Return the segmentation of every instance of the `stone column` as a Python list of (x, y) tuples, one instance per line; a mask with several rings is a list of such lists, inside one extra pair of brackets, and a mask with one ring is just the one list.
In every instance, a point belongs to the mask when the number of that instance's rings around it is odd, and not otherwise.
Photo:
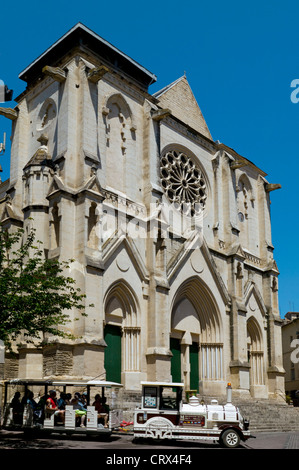
[[(161, 119), (167, 115), (167, 113), (156, 114), (152, 109), (147, 109), (146, 119), (147, 123), (145, 137), (145, 149), (144, 154), (145, 162), (144, 173), (146, 201), (146, 206), (150, 217), (150, 221), (147, 230), (146, 250), (147, 254), (146, 262), (149, 275), (148, 320), (148, 346), (146, 355), (148, 368), (148, 380), (164, 380), (169, 381), (171, 377), (171, 353), (169, 347), (169, 314), (168, 296), (169, 288), (166, 276), (166, 243), (165, 234), (166, 226), (159, 209), (159, 205), (162, 199), (162, 190), (160, 189), (159, 174), (157, 168), (157, 163), (160, 157), (160, 145)], [(153, 157), (154, 154), (158, 155), (156, 161)]]
[(246, 318), (247, 310), (244, 304), (242, 295), (243, 291), (243, 267), (244, 257), (240, 254), (232, 257), (231, 268), (231, 292), (235, 292), (232, 296), (231, 315), (230, 323), (231, 327), (231, 357), (230, 368), (232, 388), (234, 389), (235, 393), (243, 397), (249, 396), (250, 381), (249, 378), (250, 367), (247, 356), (247, 329), (246, 325), (247, 317)]
[(285, 388), (284, 381), (285, 371), (283, 367), (282, 338), (282, 334), (281, 329), (283, 322), (279, 314), (277, 302), (277, 279), (278, 271), (276, 267), (276, 263), (273, 260), (272, 267), (264, 278), (263, 283), (265, 302), (267, 306), (267, 329), (268, 351), (268, 368), (267, 372), (268, 382), (268, 389), (269, 397), (281, 400), (285, 400)]
[[(148, 306), (148, 348), (147, 352), (148, 376), (148, 380), (161, 380), (170, 381), (170, 361), (171, 353), (169, 349), (169, 318), (168, 295), (169, 287), (165, 277), (162, 273), (165, 269), (165, 246), (161, 240), (154, 241), (149, 237), (147, 241), (148, 251), (148, 255), (150, 252), (151, 265), (148, 264), (150, 275), (149, 295)], [(161, 268), (161, 260), (163, 263), (163, 271)], [(157, 258), (160, 258), (159, 262), (157, 264)], [(161, 242), (163, 246), (159, 246)]]

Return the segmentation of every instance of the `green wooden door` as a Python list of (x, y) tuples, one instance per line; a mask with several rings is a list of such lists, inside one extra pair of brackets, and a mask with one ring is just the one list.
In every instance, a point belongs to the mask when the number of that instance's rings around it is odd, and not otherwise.
[(190, 389), (199, 391), (199, 356), (198, 343), (194, 342), (190, 346), (190, 351), (189, 349), (190, 357)]
[(181, 355), (180, 340), (175, 338), (170, 338), (170, 349), (172, 353), (171, 364), (171, 369), (172, 381), (175, 382), (181, 382)]
[(105, 326), (104, 333), (104, 338), (107, 345), (105, 349), (104, 365), (106, 372), (106, 380), (113, 381), (121, 384), (121, 331), (120, 327), (109, 324)]

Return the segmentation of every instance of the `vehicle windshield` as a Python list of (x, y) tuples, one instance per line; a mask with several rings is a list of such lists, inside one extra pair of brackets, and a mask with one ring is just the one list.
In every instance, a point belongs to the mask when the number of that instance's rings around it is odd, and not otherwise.
[(160, 390), (160, 409), (165, 410), (178, 410), (179, 408), (179, 390), (176, 389), (178, 388), (165, 387), (161, 387)]

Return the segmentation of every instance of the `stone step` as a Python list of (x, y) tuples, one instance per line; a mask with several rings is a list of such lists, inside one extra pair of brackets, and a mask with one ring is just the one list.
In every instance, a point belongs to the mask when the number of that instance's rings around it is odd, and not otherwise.
[(264, 403), (253, 403), (249, 404), (240, 404), (238, 405), (243, 416), (250, 420), (250, 429), (260, 431), (299, 431), (299, 408), (282, 404)]

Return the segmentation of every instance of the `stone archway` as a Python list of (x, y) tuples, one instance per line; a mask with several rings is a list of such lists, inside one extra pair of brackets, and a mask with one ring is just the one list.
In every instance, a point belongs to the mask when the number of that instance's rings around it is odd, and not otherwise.
[(173, 354), (172, 361), (172, 375), (176, 375), (177, 380), (179, 365), (181, 368), (181, 377), (187, 389), (195, 389), (202, 392), (209, 390), (214, 387), (215, 383), (223, 381), (224, 376), (222, 326), (219, 309), (216, 303), (214, 296), (204, 282), (198, 277), (194, 277), (185, 281), (178, 290), (175, 296), (171, 316), (171, 349)]
[(104, 335), (107, 345), (105, 352), (105, 361), (106, 377), (112, 376), (116, 376), (116, 370), (119, 377), (121, 377), (121, 382), (129, 388), (133, 388), (141, 368), (140, 359), (141, 355), (140, 346), (140, 321), (138, 304), (135, 296), (128, 285), (123, 281), (118, 281), (108, 290), (105, 299), (105, 324)]
[(250, 388), (253, 389), (265, 385), (264, 358), (264, 350), (263, 346), (262, 333), (259, 325), (255, 318), (252, 315), (247, 322), (247, 341), (248, 361), (250, 365)]

